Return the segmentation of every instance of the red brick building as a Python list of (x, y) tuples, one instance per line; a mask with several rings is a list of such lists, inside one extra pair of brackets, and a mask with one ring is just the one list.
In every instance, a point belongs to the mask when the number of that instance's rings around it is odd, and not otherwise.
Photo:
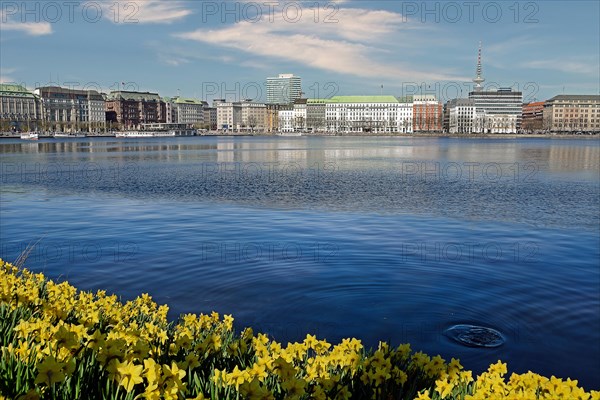
[(167, 114), (166, 105), (157, 93), (143, 92), (119, 91), (113, 91), (108, 96), (106, 100), (106, 119), (111, 122), (120, 124), (123, 129), (134, 129), (139, 128), (141, 124), (150, 123), (165, 123)]
[(415, 133), (422, 132), (442, 132), (443, 106), (433, 95), (415, 95), (413, 98), (413, 130)]
[(533, 102), (523, 105), (522, 110), (522, 117), (521, 128), (523, 132), (527, 133), (531, 133), (541, 131), (544, 129), (543, 124), (543, 114), (545, 102)]

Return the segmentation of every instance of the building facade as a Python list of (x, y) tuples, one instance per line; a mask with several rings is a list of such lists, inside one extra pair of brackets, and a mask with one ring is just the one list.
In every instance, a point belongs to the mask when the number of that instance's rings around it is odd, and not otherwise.
[(308, 132), (323, 132), (327, 130), (326, 111), (326, 105), (329, 99), (307, 99), (306, 111), (307, 129)]
[(244, 101), (240, 102), (241, 108), (241, 124), (239, 128), (240, 131), (248, 131), (253, 132), (258, 131), (263, 132), (266, 128), (266, 121), (267, 115), (265, 103), (255, 103), (251, 101)]
[(267, 97), (266, 104), (291, 104), (297, 99), (301, 98), (302, 93), (301, 82), (301, 78), (292, 74), (279, 74), (278, 77), (268, 77), (266, 84)]
[(543, 116), (543, 126), (544, 130), (555, 132), (586, 132), (595, 133), (600, 132), (600, 95), (558, 95), (546, 101), (544, 105)]
[(446, 105), (445, 113), (447, 116), (446, 121), (445, 131), (451, 134), (470, 134), (475, 132), (475, 121), (477, 117), (476, 112), (476, 107), (474, 101), (469, 99), (452, 99)]
[(522, 112), (521, 131), (525, 133), (531, 133), (540, 132), (544, 130), (543, 121), (543, 115), (545, 102), (533, 102), (523, 105)]
[(326, 116), (327, 130), (331, 132), (350, 133), (413, 133), (413, 111), (412, 98), (404, 98), (400, 99), (393, 96), (334, 96), (326, 104)]
[(436, 99), (435, 95), (413, 95), (413, 128), (414, 132), (442, 132), (443, 107), (442, 103)]
[(216, 130), (217, 128), (217, 108), (215, 107), (205, 107), (203, 113), (204, 111), (204, 129), (212, 130)]
[(105, 105), (105, 100), (103, 95), (94, 90), (79, 90), (59, 87), (57, 86), (48, 86), (35, 89), (34, 93), (41, 98), (45, 130), (57, 132), (75, 132), (79, 131), (96, 132), (104, 131), (106, 122)]
[(190, 99), (178, 97), (172, 98), (164, 98), (163, 100), (166, 105), (166, 123), (175, 123), (202, 126), (205, 124), (205, 116), (204, 109), (208, 107), (208, 103), (195, 99)]
[(516, 133), (520, 130), (522, 111), (522, 92), (518, 91), (514, 91), (510, 88), (499, 88), (501, 89), (488, 91), (476, 90), (469, 93), (469, 99), (473, 101), (477, 110), (479, 119), (474, 123), (474, 133)]
[(279, 111), (290, 107), (286, 105), (276, 104), (266, 104), (266, 114), (265, 131), (271, 133), (279, 131)]
[(139, 129), (141, 124), (150, 123), (167, 123), (167, 111), (166, 104), (157, 93), (145, 92), (121, 91), (113, 91), (107, 97), (105, 109), (107, 120), (111, 123), (116, 123), (123, 129)]
[(12, 84), (0, 84), (0, 132), (12, 132), (37, 130), (41, 128), (42, 112), (41, 102), (39, 98), (24, 87), (20, 85)]

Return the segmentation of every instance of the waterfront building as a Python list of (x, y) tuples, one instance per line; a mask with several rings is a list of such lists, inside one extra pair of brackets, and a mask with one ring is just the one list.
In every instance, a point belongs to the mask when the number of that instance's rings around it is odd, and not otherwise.
[(266, 113), (265, 132), (277, 132), (279, 129), (279, 111), (287, 108), (290, 106), (278, 104), (270, 104), (266, 103)]
[(239, 129), (242, 131), (248, 131), (253, 132), (257, 131), (264, 132), (266, 128), (266, 118), (267, 120), (266, 105), (263, 103), (256, 103), (249, 100), (241, 101), (241, 125)]
[(265, 130), (267, 117), (266, 106), (264, 103), (255, 103), (248, 100), (238, 102), (234, 102), (220, 101), (216, 103), (217, 115), (217, 129), (227, 131), (241, 132), (246, 131), (252, 132)]
[(182, 98), (178, 96), (173, 98), (164, 98), (163, 100), (166, 105), (166, 123), (175, 123), (202, 126), (205, 124), (205, 117), (204, 110), (209, 104), (197, 99)]
[(438, 132), (442, 131), (443, 107), (442, 103), (438, 101), (435, 95), (428, 94), (426, 95), (413, 95), (413, 132)]
[(122, 129), (139, 129), (141, 124), (150, 123), (166, 123), (167, 117), (166, 104), (157, 93), (145, 92), (123, 91), (112, 91), (107, 97), (106, 106), (105, 108), (108, 122), (120, 124)]
[(0, 132), (14, 132), (27, 130), (28, 131), (39, 129), (42, 118), (42, 110), (40, 98), (21, 85), (13, 84), (0, 84)]
[(541, 101), (542, 102), (533, 102), (523, 105), (522, 112), (521, 131), (527, 133), (531, 133), (540, 132), (544, 129), (543, 124), (543, 114), (545, 102)]
[(474, 85), (473, 91), (469, 92), (468, 97), (474, 102), (476, 109), (476, 113), (474, 116), (473, 133), (517, 133), (520, 128), (522, 112), (522, 92), (518, 91), (514, 91), (510, 88), (500, 88), (496, 90), (484, 90), (482, 84), (485, 80), (482, 76), (481, 42), (480, 42), (478, 53), (476, 72), (476, 77), (473, 79)]
[(469, 134), (474, 133), (475, 127), (475, 122), (477, 117), (476, 106), (473, 100), (469, 99), (454, 99), (447, 102), (445, 110), (446, 119), (445, 126), (445, 131), (451, 134)]
[(217, 129), (217, 108), (215, 107), (205, 107), (203, 113), (204, 111), (204, 129), (215, 130)]
[(215, 103), (217, 111), (217, 129), (225, 131), (235, 130), (239, 127), (241, 119), (241, 105), (237, 102), (220, 101)]
[(600, 132), (600, 95), (558, 95), (545, 102), (543, 113), (543, 129), (555, 132)]
[(80, 131), (95, 132), (99, 132), (105, 129), (106, 122), (105, 105), (105, 99), (103, 95), (95, 90), (81, 90), (65, 88), (57, 86), (37, 87), (34, 92), (41, 100), (43, 117), (45, 130), (59, 132), (76, 132)]
[(326, 131), (327, 127), (326, 116), (326, 103), (330, 100), (326, 99), (307, 99), (306, 110), (307, 131), (312, 132), (321, 132)]
[(522, 92), (518, 91), (514, 91), (510, 88), (501, 88), (497, 90), (477, 91), (469, 92), (469, 99), (473, 101), (477, 110), (478, 119), (474, 125), (474, 133), (516, 133), (520, 130), (522, 111)]
[(279, 132), (295, 132), (295, 114), (293, 108), (289, 107), (290, 108), (279, 110), (278, 114), (279, 116)]
[(296, 100), (300, 98), (302, 93), (301, 82), (301, 78), (292, 74), (279, 74), (278, 77), (268, 77), (266, 82), (267, 98), (266, 104), (291, 104)]
[(334, 96), (326, 104), (326, 122), (328, 131), (347, 133), (413, 133), (413, 112), (412, 97), (402, 98), (397, 98), (393, 96)]

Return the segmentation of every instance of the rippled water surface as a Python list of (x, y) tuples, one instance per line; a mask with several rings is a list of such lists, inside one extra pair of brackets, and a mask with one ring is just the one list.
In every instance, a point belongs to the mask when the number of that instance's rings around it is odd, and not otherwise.
[[(600, 249), (600, 148), (598, 140), (520, 139), (237, 137), (119, 139), (48, 139), (33, 143), (15, 140), (1, 140), (1, 257), (12, 261), (29, 243), (37, 243), (26, 265), (55, 279), (67, 279), (81, 289), (106, 289), (127, 299), (148, 291), (158, 303), (169, 303), (172, 318), (183, 312), (232, 312), (238, 328), (251, 325), (280, 341), (299, 340), (309, 331), (334, 342), (352, 335), (372, 347), (380, 340), (411, 343), (413, 348), (448, 358), (458, 356), (466, 367), (479, 371), (498, 359), (508, 361), (510, 370), (575, 378), (588, 389), (600, 389)], [(489, 327), (501, 333), (504, 344), (488, 348), (464, 346), (444, 333), (451, 327), (464, 324)]]

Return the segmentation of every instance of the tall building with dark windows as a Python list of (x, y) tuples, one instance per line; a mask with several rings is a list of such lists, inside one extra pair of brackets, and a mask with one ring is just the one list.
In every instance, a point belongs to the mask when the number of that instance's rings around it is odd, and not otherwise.
[(482, 75), (482, 69), (481, 44), (480, 42), (478, 53), (476, 76), (473, 80), (474, 84), (473, 91), (469, 93), (468, 98), (473, 101), (476, 110), (473, 123), (473, 133), (517, 133), (520, 129), (522, 113), (522, 105), (523, 101), (522, 92), (512, 90), (512, 88), (500, 88), (496, 90), (485, 90), (482, 85), (485, 80)]
[(279, 77), (268, 77), (266, 85), (267, 91), (267, 104), (292, 104), (297, 99), (301, 98), (302, 93), (301, 82), (301, 78), (292, 74), (279, 74)]

